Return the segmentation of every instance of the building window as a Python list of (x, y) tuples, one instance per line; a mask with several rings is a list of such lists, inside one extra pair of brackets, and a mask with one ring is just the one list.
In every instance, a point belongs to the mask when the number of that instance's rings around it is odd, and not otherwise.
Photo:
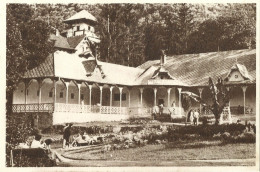
[[(120, 95), (121, 94), (118, 93), (114, 94), (114, 101), (120, 101)], [(122, 101), (125, 101), (126, 99), (126, 93), (122, 93)]]
[(91, 28), (92, 27), (88, 26), (88, 30), (91, 30)]
[(52, 97), (53, 96), (53, 92), (49, 92), (49, 97)]
[(60, 98), (63, 98), (63, 92), (60, 92)]
[(39, 90), (37, 90), (37, 96), (39, 96)]
[(80, 29), (80, 26), (77, 26), (77, 31), (81, 30)]
[(84, 100), (84, 95), (82, 93), (80, 96), (81, 101), (82, 100)]
[(71, 93), (71, 99), (74, 99), (74, 93)]
[(235, 78), (238, 78), (238, 75), (235, 75)]

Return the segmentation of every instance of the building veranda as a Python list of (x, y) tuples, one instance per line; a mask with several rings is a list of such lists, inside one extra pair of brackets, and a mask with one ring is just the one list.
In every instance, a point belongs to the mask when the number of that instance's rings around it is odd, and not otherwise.
[[(126, 120), (132, 117), (151, 117), (153, 107), (162, 104), (164, 105), (163, 112), (170, 113), (169, 108), (173, 119), (185, 115), (184, 111), (181, 104), (181, 91), (190, 91), (211, 102), (210, 92), (208, 88), (208, 80), (211, 76), (215, 82), (220, 77), (224, 79), (224, 83), (227, 88), (231, 90), (231, 99), (228, 106), (232, 113), (255, 113), (256, 109), (256, 49), (239, 50), (171, 56), (164, 55), (153, 61), (149, 61), (136, 68), (119, 65), (100, 61), (94, 57), (98, 55), (91, 50), (90, 44), (98, 44), (100, 41), (94, 30), (96, 19), (86, 11), (82, 11), (63, 22), (70, 24), (71, 29), (61, 35), (58, 33), (50, 37), (55, 43), (56, 51), (48, 56), (44, 62), (37, 67), (26, 72), (23, 79), (19, 84), (13, 95), (13, 104), (12, 108), (14, 113), (36, 113), (39, 127), (47, 125), (71, 122), (112, 121)], [(198, 108), (201, 114), (206, 114), (210, 113), (207, 109), (203, 109), (198, 103), (193, 103), (193, 108)]]

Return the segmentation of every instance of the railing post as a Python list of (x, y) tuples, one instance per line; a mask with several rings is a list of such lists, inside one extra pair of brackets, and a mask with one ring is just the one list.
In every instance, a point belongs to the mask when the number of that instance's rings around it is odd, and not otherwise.
[(112, 92), (114, 87), (112, 85), (110, 88), (110, 113), (111, 115), (112, 102), (112, 97), (113, 93)]
[(25, 113), (26, 111), (27, 106), (26, 108), (27, 100), (27, 95), (28, 89), (27, 91), (28, 87), (28, 81), (26, 80), (24, 81), (25, 89), (24, 94), (25, 98), (24, 96), (25, 104), (24, 102), (25, 109)]
[(89, 104), (91, 107), (91, 103), (92, 89), (92, 85), (88, 85), (89, 89)]

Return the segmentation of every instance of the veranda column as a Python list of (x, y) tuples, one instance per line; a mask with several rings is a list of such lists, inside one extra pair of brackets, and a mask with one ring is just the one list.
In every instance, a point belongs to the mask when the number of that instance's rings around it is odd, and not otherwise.
[(78, 92), (78, 104), (81, 104), (80, 100), (82, 99), (80, 99), (81, 91), (81, 84), (77, 84)]
[(26, 109), (27, 99), (27, 95), (28, 89), (27, 91), (28, 87), (28, 81), (27, 80), (24, 82), (25, 88), (24, 94), (25, 98), (24, 96), (25, 103), (24, 101), (25, 107), (25, 111)]
[(152, 89), (154, 90), (154, 106), (156, 106), (156, 102), (157, 94), (157, 88)]
[[(226, 87), (227, 91), (229, 92), (230, 91), (230, 87)], [(230, 107), (230, 100), (229, 98), (228, 105), (229, 103), (229, 109)]]
[(167, 89), (168, 97), (168, 107), (172, 106), (170, 104), (170, 97), (171, 89), (173, 88), (169, 88)]
[(69, 82), (65, 82), (66, 90), (66, 99), (65, 103), (68, 104), (68, 94)]
[(179, 115), (181, 115), (181, 106), (182, 108), (181, 103), (181, 94), (182, 88), (178, 88), (179, 96)]
[(246, 108), (245, 105), (246, 107), (245, 101), (245, 97), (246, 93), (245, 95), (247, 87), (248, 86), (242, 86), (243, 93), (244, 107), (244, 116), (246, 112)]
[(89, 104), (91, 107), (91, 103), (92, 89), (92, 85), (88, 85), (89, 89)]
[[(228, 110), (229, 108), (228, 113), (228, 119), (229, 123), (232, 123), (232, 120), (230, 108), (230, 100), (229, 98), (228, 105)], [(230, 91), (230, 87), (228, 87), (226, 88), (228, 92)]]
[(130, 99), (131, 101), (131, 88), (128, 87), (128, 91), (129, 95), (128, 93), (129, 103), (128, 101), (129, 105), (129, 109), (131, 105)]
[(114, 86), (111, 86), (110, 89), (110, 115), (111, 113), (112, 103), (112, 99), (113, 91), (112, 93)]
[(38, 98), (38, 104), (41, 104), (41, 90), (43, 83), (43, 81), (42, 80), (38, 80), (38, 89), (39, 93)]
[(123, 87), (119, 87), (120, 95), (120, 115), (122, 111), (121, 112), (122, 102), (122, 93)]
[(143, 96), (143, 89), (145, 88), (139, 88), (140, 92), (140, 102), (142, 108), (143, 106), (142, 98)]
[(103, 86), (99, 86), (100, 90), (100, 112), (101, 114), (102, 101), (102, 96)]
[(57, 80), (53, 79), (53, 112), (55, 110), (56, 96), (56, 81)]
[[(198, 88), (199, 94), (200, 94), (200, 98), (202, 98), (202, 94), (203, 88)], [(202, 114), (202, 107), (200, 103), (200, 114)]]

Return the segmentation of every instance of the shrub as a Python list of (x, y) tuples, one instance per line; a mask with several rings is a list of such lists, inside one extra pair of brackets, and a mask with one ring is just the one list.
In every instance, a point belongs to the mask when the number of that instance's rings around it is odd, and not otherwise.
[(246, 127), (244, 125), (240, 124), (231, 124), (229, 125), (207, 125), (191, 126), (187, 126), (183, 127), (183, 126), (173, 128), (169, 128), (168, 131), (168, 135), (169, 139), (177, 140), (181, 139), (182, 140), (192, 139), (190, 138), (191, 137), (187, 138), (187, 135), (196, 135), (200, 137), (194, 137), (194, 139), (220, 139), (215, 135), (222, 134), (226, 132), (226, 136), (228, 132), (231, 135), (236, 135), (241, 134)]

